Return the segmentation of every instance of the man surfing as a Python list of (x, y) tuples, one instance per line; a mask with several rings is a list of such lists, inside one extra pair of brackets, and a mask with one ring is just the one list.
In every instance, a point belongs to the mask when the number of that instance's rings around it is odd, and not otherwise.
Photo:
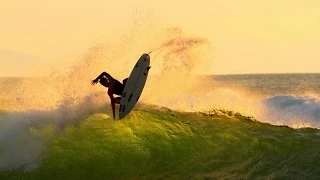
[(115, 119), (115, 104), (120, 104), (121, 97), (114, 97), (114, 95), (118, 95), (121, 96), (128, 78), (127, 78), (123, 80), (123, 84), (119, 82), (119, 81), (115, 79), (109, 74), (105, 72), (102, 72), (97, 78), (92, 81), (92, 85), (94, 85), (100, 82), (100, 84), (107, 88), (108, 88), (108, 93), (109, 97), (110, 97), (114, 121)]

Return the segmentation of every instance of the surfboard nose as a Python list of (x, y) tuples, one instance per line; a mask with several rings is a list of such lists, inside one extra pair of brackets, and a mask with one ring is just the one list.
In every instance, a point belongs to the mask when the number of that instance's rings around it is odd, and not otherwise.
[(145, 57), (144, 61), (146, 61), (150, 59), (150, 58), (149, 54), (145, 54), (142, 56), (146, 56)]

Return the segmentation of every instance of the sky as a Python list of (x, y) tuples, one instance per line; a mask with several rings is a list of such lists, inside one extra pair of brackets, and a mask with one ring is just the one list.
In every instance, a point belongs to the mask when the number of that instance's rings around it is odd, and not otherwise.
[(0, 0), (0, 76), (28, 76), (36, 69), (40, 67), (50, 68), (58, 61), (69, 64), (76, 60), (79, 54), (84, 54), (88, 49), (119, 30), (127, 27), (134, 22), (137, 14), (141, 14), (144, 18), (151, 14), (151, 18), (162, 26), (173, 27), (180, 27), (186, 32), (208, 39), (213, 47), (213, 61), (209, 74), (239, 74), (262, 73), (320, 73), (320, 0), (270, 0), (266, 1), (246, 0), (201, 0), (195, 1), (165, 0), (159, 1), (133, 0), (129, 2), (121, 0), (116, 1), (102, 0), (57, 0), (53, 1), (33, 0), (28, 1), (14, 0)]

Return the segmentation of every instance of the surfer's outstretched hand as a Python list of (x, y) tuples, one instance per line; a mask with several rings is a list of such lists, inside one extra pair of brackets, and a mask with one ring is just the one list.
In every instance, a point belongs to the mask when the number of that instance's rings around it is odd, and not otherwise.
[(99, 80), (97, 79), (93, 80), (92, 81), (92, 85), (93, 85), (97, 84)]

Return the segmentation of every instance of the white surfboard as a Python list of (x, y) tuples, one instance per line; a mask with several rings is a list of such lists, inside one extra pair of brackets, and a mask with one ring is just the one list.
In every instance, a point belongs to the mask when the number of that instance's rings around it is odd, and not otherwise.
[(150, 67), (150, 56), (147, 54), (143, 54), (139, 59), (133, 69), (128, 79), (122, 94), (120, 103), (119, 114), (119, 119), (121, 119), (128, 115), (135, 105), (139, 99), (145, 85)]

